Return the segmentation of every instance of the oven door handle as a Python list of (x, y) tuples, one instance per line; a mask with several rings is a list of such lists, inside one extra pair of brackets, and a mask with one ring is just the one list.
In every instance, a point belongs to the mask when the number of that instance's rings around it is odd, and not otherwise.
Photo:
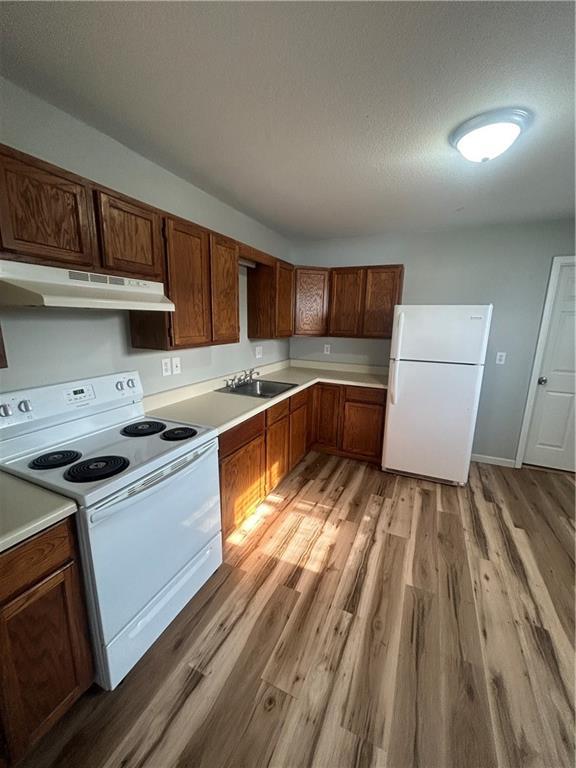
[(90, 515), (90, 523), (95, 524), (115, 513), (115, 505), (122, 501), (134, 498), (149, 491), (161, 484), (174, 478), (192, 467), (196, 469), (196, 465), (210, 453), (217, 453), (217, 443), (215, 439), (205, 447), (195, 452), (186, 460), (181, 459), (174, 463), (173, 467), (151, 473), (133, 485), (107, 498), (101, 503), (95, 506)]

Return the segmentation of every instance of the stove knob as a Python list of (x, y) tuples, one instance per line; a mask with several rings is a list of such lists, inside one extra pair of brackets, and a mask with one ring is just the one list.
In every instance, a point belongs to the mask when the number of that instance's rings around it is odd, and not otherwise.
[(126, 383), (127, 383), (127, 386), (132, 389), (135, 388), (136, 384), (134, 379), (133, 378), (129, 378)]
[(0, 417), (8, 417), (12, 415), (12, 410), (9, 404), (5, 403), (1, 404), (0, 405)]
[(18, 410), (22, 412), (23, 413), (28, 413), (32, 411), (32, 406), (30, 400), (26, 399), (22, 400), (18, 403)]
[(120, 380), (116, 382), (115, 387), (118, 391), (123, 391), (124, 389), (124, 382)]

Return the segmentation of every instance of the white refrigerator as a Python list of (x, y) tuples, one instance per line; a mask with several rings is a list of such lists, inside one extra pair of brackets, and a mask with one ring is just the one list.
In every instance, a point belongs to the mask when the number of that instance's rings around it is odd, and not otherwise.
[(398, 305), (395, 309), (390, 359), (386, 419), (382, 466), (384, 470), (417, 475), (464, 485), (467, 481), (493, 305), (473, 306), (449, 305)]

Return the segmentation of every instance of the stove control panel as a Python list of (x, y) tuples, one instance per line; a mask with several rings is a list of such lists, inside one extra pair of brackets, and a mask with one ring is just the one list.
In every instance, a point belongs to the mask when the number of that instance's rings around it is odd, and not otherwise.
[(143, 397), (143, 391), (138, 371), (126, 371), (97, 377), (0, 394), (0, 440), (10, 437), (20, 435), (77, 418), (102, 413), (130, 403), (139, 403)]
[(83, 386), (78, 385), (66, 391), (65, 394), (66, 401), (70, 404), (77, 403), (83, 403), (87, 401), (94, 400), (96, 396), (92, 385), (88, 384), (81, 385)]

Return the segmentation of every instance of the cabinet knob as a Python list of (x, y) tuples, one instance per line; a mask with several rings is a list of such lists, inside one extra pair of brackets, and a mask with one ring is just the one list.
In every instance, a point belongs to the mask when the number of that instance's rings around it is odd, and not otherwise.
[(540, 376), (537, 383), (540, 385), (545, 385), (548, 381), (547, 377), (545, 376)]

